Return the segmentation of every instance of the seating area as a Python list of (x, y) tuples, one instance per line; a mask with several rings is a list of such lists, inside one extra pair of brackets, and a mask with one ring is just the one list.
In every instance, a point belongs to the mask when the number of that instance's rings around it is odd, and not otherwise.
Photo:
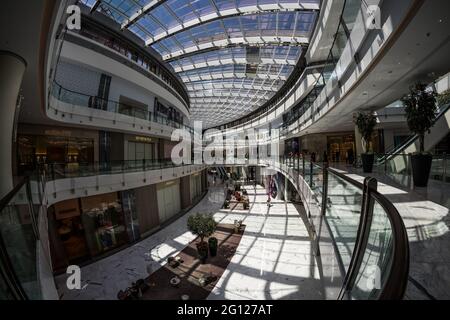
[(227, 192), (226, 197), (223, 208), (228, 209), (249, 210), (250, 206), (249, 205), (249, 200), (248, 193), (244, 188), (243, 189), (239, 183), (235, 185), (227, 188), (226, 191)]
[(245, 225), (239, 224), (238, 228), (235, 224), (219, 224), (210, 238), (216, 237), (218, 241), (217, 252), (210, 252), (204, 264), (200, 259), (196, 246), (198, 242), (198, 238), (190, 242), (189, 245), (176, 255), (168, 258), (166, 264), (154, 272), (148, 278), (139, 280), (130, 287), (124, 291), (120, 290), (117, 298), (121, 300), (203, 300), (207, 298), (224, 272), (235, 253), (240, 242), (245, 229)]

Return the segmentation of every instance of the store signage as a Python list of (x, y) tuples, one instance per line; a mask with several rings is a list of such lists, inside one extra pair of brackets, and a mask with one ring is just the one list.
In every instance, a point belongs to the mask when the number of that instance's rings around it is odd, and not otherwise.
[(152, 138), (148, 137), (140, 136), (136, 136), (135, 139), (135, 141), (149, 143), (153, 142)]
[(67, 130), (59, 130), (51, 129), (49, 130), (45, 130), (44, 133), (45, 135), (52, 136), (71, 136), (72, 132)]

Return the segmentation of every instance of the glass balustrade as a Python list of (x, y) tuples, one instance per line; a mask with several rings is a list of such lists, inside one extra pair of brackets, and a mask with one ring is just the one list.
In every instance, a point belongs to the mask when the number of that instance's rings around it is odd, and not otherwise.
[(333, 173), (329, 172), (327, 186), (327, 197), (325, 213), (325, 217), (334, 239), (336, 247), (339, 253), (340, 258), (345, 270), (348, 270), (353, 253), (361, 215), (362, 197), (362, 190), (354, 185), (345, 180)]
[(107, 100), (77, 92), (64, 88), (56, 82), (54, 82), (51, 89), (51, 92), (54, 97), (60, 101), (67, 103), (74, 106), (86, 107), (124, 115), (135, 118), (150, 121), (174, 128), (179, 129), (184, 129), (193, 134), (193, 128), (173, 120), (166, 116), (154, 113), (140, 109), (131, 107), (115, 101)]
[(7, 257), (1, 259), (7, 259), (7, 263), (2, 262), (10, 272), (10, 277), (16, 284), (19, 292), (20, 292), (30, 299), (40, 299), (41, 295), (37, 264), (37, 251), (38, 239), (36, 217), (34, 214), (32, 198), (27, 191), (29, 187), (29, 180), (25, 179), (8, 195), (2, 201), (0, 215), (0, 229), (2, 250)]
[(145, 159), (141, 160), (115, 161), (100, 163), (101, 162), (89, 163), (56, 163), (46, 164), (44, 168), (51, 180), (91, 176), (113, 174), (137, 172), (166, 169), (167, 168), (173, 168), (181, 166), (175, 164), (169, 159), (158, 160), (152, 159)]
[(388, 280), (389, 271), (392, 266), (394, 258), (394, 248), (393, 243), (394, 239), (393, 235), (394, 231), (392, 227), (390, 219), (385, 210), (378, 201), (375, 200), (370, 228), (366, 248), (363, 255), (360, 268), (357, 274), (355, 282), (349, 293), (351, 299), (360, 300), (378, 299)]
[[(369, 178), (362, 184), (339, 172), (327, 167), (326, 163), (322, 165), (300, 157), (293, 157), (281, 156), (278, 163), (269, 161), (269, 165), (276, 166), (282, 164), (289, 168), (289, 172), (301, 177), (309, 186), (316, 198), (316, 204), (320, 206), (322, 215), (318, 217), (308, 215), (316, 233), (316, 248), (326, 248), (332, 242), (335, 254), (331, 256), (329, 251), (325, 252), (326, 265), (330, 264), (329, 257), (334, 256), (342, 274), (342, 288), (339, 298), (359, 300), (389, 298), (399, 299), (403, 295), (407, 282), (409, 254), (408, 241), (405, 228), (400, 216), (394, 206), (383, 196), (376, 191), (376, 179)], [(389, 169), (396, 174), (409, 169), (405, 159), (394, 161)], [(443, 166), (441, 160), (436, 161), (435, 167), (441, 169)], [(395, 263), (399, 264), (393, 269)]]

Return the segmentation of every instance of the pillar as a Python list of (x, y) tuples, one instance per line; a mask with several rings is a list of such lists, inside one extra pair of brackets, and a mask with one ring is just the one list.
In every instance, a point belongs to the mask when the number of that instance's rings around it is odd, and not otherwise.
[(358, 155), (359, 156), (363, 153), (362, 138), (362, 137), (356, 125), (355, 126), (355, 150), (356, 148), (355, 160), (358, 159)]
[(0, 104), (2, 116), (0, 120), (0, 144), (2, 147), (2, 152), (0, 156), (0, 175), (2, 178), (0, 184), (0, 199), (13, 189), (12, 162), (12, 149), (13, 133), (17, 100), (21, 86), (23, 77), (26, 67), (26, 61), (19, 56), (11, 52), (5, 51), (0, 51)]

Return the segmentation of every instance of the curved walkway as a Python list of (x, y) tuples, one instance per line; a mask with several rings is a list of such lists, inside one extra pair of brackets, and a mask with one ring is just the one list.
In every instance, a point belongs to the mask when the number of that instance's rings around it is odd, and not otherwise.
[[(243, 220), (247, 227), (237, 251), (225, 272), (210, 295), (208, 299), (322, 299), (321, 283), (312, 250), (307, 230), (298, 211), (293, 204), (275, 200), (270, 208), (266, 205), (266, 196), (263, 188), (249, 189), (250, 210), (246, 212), (221, 208), (224, 198), (223, 186), (211, 187), (206, 197), (197, 205), (190, 212), (213, 213), (216, 220), (221, 223), (232, 223), (236, 220)], [(151, 236), (113, 255), (81, 268), (82, 290), (68, 290), (66, 284), (67, 274), (55, 278), (59, 290), (60, 298), (69, 300), (80, 299), (86, 300), (97, 299), (116, 300), (118, 291), (127, 287), (135, 280), (149, 276), (148, 270), (153, 272), (166, 263), (168, 257), (176, 255), (195, 238), (187, 229), (186, 225), (188, 213), (165, 228)]]

